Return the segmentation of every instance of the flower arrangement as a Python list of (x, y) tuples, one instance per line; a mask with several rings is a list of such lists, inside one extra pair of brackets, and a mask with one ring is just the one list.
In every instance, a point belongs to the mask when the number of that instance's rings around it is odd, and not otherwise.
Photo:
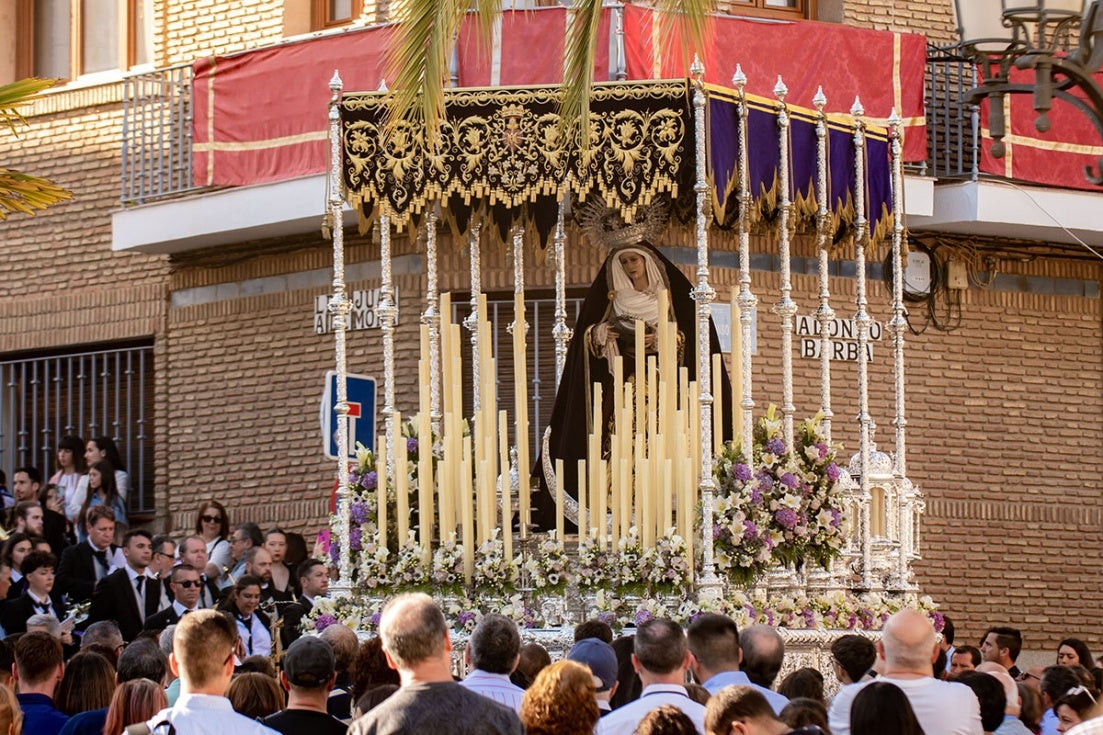
[(570, 562), (561, 543), (553, 531), (537, 543), (535, 552), (525, 561), (522, 568), (528, 587), (541, 594), (558, 594), (565, 590), (570, 579)]
[[(740, 627), (759, 623), (796, 630), (880, 630), (892, 614), (906, 607), (918, 609), (930, 617), (936, 631), (942, 631), (945, 620), (930, 597), (908, 598), (869, 593), (858, 595), (841, 592), (816, 597), (798, 593), (763, 598), (736, 590), (721, 598), (697, 597), (690, 593), (638, 597), (615, 594), (603, 588), (583, 597), (583, 617), (602, 620), (617, 629), (639, 625), (652, 618), (669, 617), (686, 625), (703, 612), (730, 615)], [(486, 613), (496, 612), (513, 619), (520, 627), (532, 628), (561, 622), (542, 620), (536, 605), (521, 592), (502, 594), (477, 591), (471, 594), (435, 596), (454, 631), (471, 632)], [(390, 595), (377, 597), (360, 595), (355, 598), (319, 598), (303, 623), (303, 631), (319, 631), (332, 624), (341, 623), (361, 632), (373, 632), (378, 628), (380, 613)]]
[(629, 529), (629, 533), (619, 539), (611, 573), (613, 587), (622, 594), (641, 594), (646, 591), (648, 575), (642, 565), (644, 554), (637, 528), (634, 526)]
[(611, 585), (618, 577), (616, 556), (594, 538), (588, 538), (579, 543), (576, 570), (576, 581), (580, 590), (603, 590)]
[(355, 631), (374, 632), (378, 627), (380, 615), (385, 604), (385, 599), (362, 596), (356, 599), (348, 598), (315, 598), (312, 610), (302, 619), (301, 628), (304, 633), (319, 632), (334, 624), (344, 624)]
[(822, 430), (822, 413), (795, 426), (793, 450), (789, 451), (782, 436), (782, 420), (778, 417), (776, 406), (771, 406), (755, 427), (751, 466), (747, 464), (740, 448), (734, 443), (725, 446), (714, 466), (717, 491), (713, 531), (714, 546), (718, 566), (732, 581), (746, 585), (759, 576), (774, 562), (794, 567), (808, 560), (825, 567), (840, 553), (843, 523), (840, 471), (834, 460), (839, 447), (828, 444)]
[(499, 535), (499, 529), (494, 529), (491, 537), (477, 548), (474, 555), (474, 566), (473, 575), (477, 582), (476, 587), (479, 591), (495, 593), (500, 595), (513, 589), (518, 575), (519, 557), (512, 559), (506, 558), (504, 544)]
[(430, 575), (430, 581), (435, 591), (441, 594), (452, 595), (460, 593), (464, 584), (464, 547), (456, 542), (456, 535), (453, 531), (448, 539), (441, 543), (433, 554)]
[(646, 571), (646, 580), (648, 588), (653, 592), (669, 593), (682, 589), (689, 581), (689, 565), (687, 547), (684, 539), (675, 533), (675, 529), (671, 527), (663, 538), (657, 539), (655, 546), (646, 550), (640, 562), (640, 569)]
[(408, 590), (427, 589), (431, 582), (431, 571), (426, 561), (430, 558), (429, 554), (417, 541), (416, 531), (410, 530), (407, 539), (399, 549), (390, 572), (390, 585), (399, 589)]

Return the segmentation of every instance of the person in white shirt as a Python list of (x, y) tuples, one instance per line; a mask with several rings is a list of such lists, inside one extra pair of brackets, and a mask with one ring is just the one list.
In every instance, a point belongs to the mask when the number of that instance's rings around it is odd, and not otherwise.
[(512, 683), (509, 678), (520, 659), (520, 636), (516, 623), (502, 615), (488, 614), (481, 619), (472, 634), (464, 654), (466, 663), (474, 668), (460, 684), (466, 688), (507, 706), (520, 714), (524, 690)]
[(234, 622), (227, 616), (214, 610), (199, 610), (185, 616), (176, 627), (173, 639), (173, 651), (169, 658), (170, 669), (181, 681), (179, 698), (174, 706), (161, 711), (146, 723), (154, 735), (166, 735), (171, 729), (178, 735), (224, 735), (230, 731), (238, 735), (278, 735), (275, 731), (254, 720), (234, 712), (230, 701), (224, 695), (234, 673), (234, 645), (237, 635)]
[(640, 626), (635, 636), (632, 663), (640, 678), (643, 687), (640, 698), (617, 709), (599, 721), (596, 735), (632, 735), (645, 715), (663, 705), (673, 705), (691, 718), (699, 734), (704, 735), (705, 707), (690, 699), (685, 687), (686, 673), (692, 658), (681, 626), (669, 619), (652, 619)]
[[(879, 659), (884, 659), (884, 671), (875, 681), (892, 683), (904, 692), (925, 732), (943, 735), (983, 735), (978, 699), (969, 688), (961, 684), (940, 681), (933, 677), (933, 664), (940, 652), (936, 634), (929, 618), (917, 610), (907, 609), (894, 614), (886, 623), (877, 646)], [(857, 693), (870, 682), (845, 685), (833, 700), (829, 713), (829, 726), (834, 735), (850, 735), (851, 706)]]

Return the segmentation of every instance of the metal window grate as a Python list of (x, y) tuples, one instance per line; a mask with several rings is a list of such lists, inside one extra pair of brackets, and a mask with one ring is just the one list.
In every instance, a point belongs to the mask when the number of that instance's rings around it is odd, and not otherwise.
[(129, 511), (136, 513), (152, 512), (154, 508), (153, 437), (153, 354), (151, 345), (110, 350), (78, 352), (46, 357), (33, 357), (0, 361), (0, 465), (9, 475), (18, 466), (36, 466), (46, 481), (56, 469), (56, 448), (59, 437), (76, 434), (86, 441), (95, 436), (109, 436), (117, 443), (130, 479)]

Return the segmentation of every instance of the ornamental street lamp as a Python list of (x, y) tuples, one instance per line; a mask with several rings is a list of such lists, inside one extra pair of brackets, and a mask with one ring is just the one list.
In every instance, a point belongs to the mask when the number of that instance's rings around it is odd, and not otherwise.
[[(1006, 128), (1003, 100), (1007, 94), (1032, 94), (1036, 129), (1044, 134), (1051, 126), (1049, 115), (1055, 97), (1068, 102), (1087, 116), (1103, 140), (1103, 91), (1094, 77), (1103, 63), (1103, 0), (953, 0), (962, 53), (976, 63), (982, 76), (981, 84), (966, 94), (966, 101), (974, 105), (984, 98), (989, 98), (989, 126), (992, 139), (991, 154), (998, 159), (1004, 155)], [(1085, 166), (1085, 175), (1092, 184), (1103, 186), (1103, 158), (1096, 167)], [(1034, 70), (1033, 82), (1011, 81), (1012, 69)]]

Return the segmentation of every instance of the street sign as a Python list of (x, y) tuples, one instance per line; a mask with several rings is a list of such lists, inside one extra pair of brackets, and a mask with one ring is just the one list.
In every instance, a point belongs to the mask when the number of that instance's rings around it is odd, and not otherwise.
[[(356, 459), (355, 449), (358, 441), (374, 451), (375, 425), (375, 380), (365, 376), (349, 374), (346, 379), (348, 408), (348, 459)], [(338, 459), (338, 448), (337, 435), (339, 418), (335, 407), (337, 392), (337, 377), (335, 371), (327, 371), (321, 405), (320, 420), (325, 456), (330, 459)]]

